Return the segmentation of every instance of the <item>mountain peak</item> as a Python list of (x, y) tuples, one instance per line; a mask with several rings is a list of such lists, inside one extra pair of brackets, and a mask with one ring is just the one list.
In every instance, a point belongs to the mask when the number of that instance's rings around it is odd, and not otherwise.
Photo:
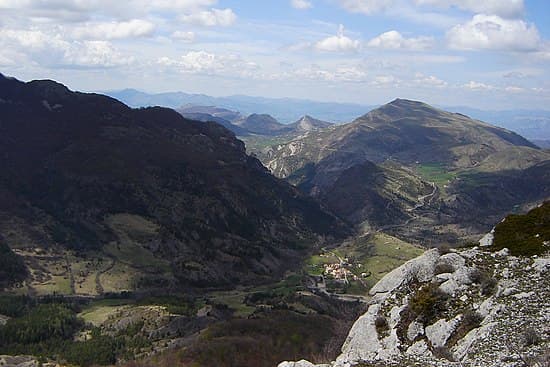
[(309, 115), (303, 115), (299, 120), (289, 125), (293, 127), (298, 131), (309, 131), (317, 129), (320, 129), (328, 127), (332, 125), (331, 123), (325, 121), (319, 120)]
[(413, 109), (415, 110), (420, 109), (436, 111), (438, 110), (434, 107), (426, 103), (420, 101), (405, 99), (403, 99), (398, 98), (394, 100), (383, 106), (380, 107), (383, 108), (387, 106), (391, 107), (395, 107), (407, 109)]

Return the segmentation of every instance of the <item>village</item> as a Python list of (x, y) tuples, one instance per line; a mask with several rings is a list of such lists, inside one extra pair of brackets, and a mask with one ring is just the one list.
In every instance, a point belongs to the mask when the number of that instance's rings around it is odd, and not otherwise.
[[(334, 257), (338, 259), (338, 262), (332, 263), (326, 263), (323, 265), (324, 267), (323, 275), (345, 284), (349, 284), (350, 281), (360, 281), (364, 286), (362, 279), (366, 278), (371, 274), (366, 269), (362, 269), (363, 265), (359, 263), (353, 265), (349, 258), (342, 258), (331, 252), (329, 253), (319, 255), (322, 257)], [(353, 272), (349, 269), (355, 267), (357, 271)], [(359, 275), (359, 271), (363, 271), (360, 273)]]

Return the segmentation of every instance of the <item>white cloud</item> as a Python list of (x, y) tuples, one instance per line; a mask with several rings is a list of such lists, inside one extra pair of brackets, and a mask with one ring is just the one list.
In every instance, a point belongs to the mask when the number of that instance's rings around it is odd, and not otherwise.
[(81, 43), (76, 43), (64, 54), (64, 62), (65, 62), (71, 65), (94, 67), (110, 67), (126, 65), (130, 64), (134, 61), (133, 57), (126, 56), (117, 51), (113, 46), (113, 45), (106, 41), (85, 41)]
[(15, 66), (16, 64), (16, 62), (11, 58), (3, 54), (0, 54), (0, 66)]
[(497, 88), (491, 85), (479, 82), (473, 81), (468, 82), (470, 83), (465, 84), (462, 86), (463, 88), (475, 91), (484, 91), (493, 90)]
[(191, 14), (182, 16), (182, 21), (192, 24), (211, 27), (212, 26), (229, 26), (235, 23), (237, 17), (232, 9), (226, 8), (228, 9), (217, 9), (205, 10)]
[(535, 52), (534, 55), (536, 59), (544, 62), (549, 61), (550, 61), (550, 42), (548, 41), (544, 41), (540, 47), (540, 49)]
[(253, 71), (258, 69), (258, 65), (244, 60), (238, 56), (234, 55), (218, 55), (202, 51), (192, 51), (183, 55), (178, 59), (173, 59), (166, 57), (161, 57), (156, 62), (160, 65), (170, 67), (174, 67), (181, 72), (185, 73), (217, 75), (237, 75), (241, 76), (250, 75)]
[(171, 38), (185, 42), (189, 42), (189, 43), (194, 41), (196, 36), (194, 32), (190, 31), (176, 31), (171, 34)]
[(492, 14), (504, 17), (520, 17), (524, 12), (524, 0), (415, 0), (416, 5), (426, 5), (446, 8), (451, 7), (456, 7), (460, 9), (477, 13)]
[(397, 87), (400, 85), (401, 81), (396, 77), (392, 75), (378, 75), (371, 81), (370, 85), (377, 87), (383, 87), (381, 88), (392, 87)]
[(99, 22), (113, 21), (126, 22), (132, 19), (165, 18), (197, 14), (217, 4), (218, 0), (132, 0), (122, 1), (100, 0), (0, 0), (0, 9), (3, 19), (8, 19), (12, 25), (19, 24), (38, 24), (49, 23), (57, 25), (72, 23)]
[(449, 45), (452, 49), (469, 50), (478, 50), (485, 49), (515, 51), (536, 51), (540, 46), (541, 40), (537, 29), (535, 25), (527, 23), (521, 20), (511, 20), (502, 18), (496, 15), (491, 15), (477, 14), (468, 23), (457, 25), (447, 32), (447, 37)]
[(312, 8), (313, 5), (312, 5), (311, 1), (305, 0), (291, 0), (291, 5), (293, 8), (300, 9), (307, 9)]
[(333, 70), (328, 70), (313, 64), (312, 66), (298, 69), (293, 71), (291, 74), (286, 76), (292, 78), (296, 77), (303, 79), (332, 82), (361, 82), (367, 80), (367, 72), (355, 66), (342, 66), (338, 67)]
[(112, 44), (106, 41), (67, 41), (59, 34), (50, 35), (38, 30), (18, 30), (2, 29), (0, 32), (0, 48), (11, 50), (11, 52), (17, 54), (21, 62), (32, 63), (47, 67), (57, 68), (62, 67), (111, 67), (130, 64), (134, 58), (124, 55), (116, 50)]
[(351, 12), (358, 13), (363, 13), (368, 15), (385, 10), (391, 7), (395, 2), (394, 0), (339, 0), (340, 5), (345, 9)]
[(340, 24), (339, 30), (337, 35), (326, 38), (318, 42), (314, 46), (314, 48), (320, 51), (333, 52), (344, 52), (357, 51), (360, 47), (360, 42), (357, 40), (353, 40), (344, 35), (344, 26)]
[(436, 87), (445, 87), (449, 84), (445, 81), (440, 79), (435, 76), (431, 75), (425, 75), (421, 73), (416, 73), (413, 82), (421, 86)]
[(145, 20), (133, 19), (133, 20), (122, 22), (114, 22), (88, 23), (77, 27), (74, 31), (74, 36), (77, 38), (94, 39), (99, 40), (118, 39), (148, 36), (154, 32), (155, 28), (154, 24)]
[(525, 91), (525, 89), (521, 87), (515, 86), (508, 86), (503, 89), (507, 92), (514, 93), (520, 93)]
[(421, 50), (425, 50), (431, 48), (435, 40), (431, 37), (406, 38), (401, 34), (394, 30), (392, 30), (381, 34), (368, 42), (368, 47), (373, 47), (387, 49), (400, 49)]

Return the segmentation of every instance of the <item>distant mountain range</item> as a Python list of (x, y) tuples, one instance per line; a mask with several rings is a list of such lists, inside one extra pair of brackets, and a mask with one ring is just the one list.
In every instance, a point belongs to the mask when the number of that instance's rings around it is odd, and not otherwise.
[(242, 96), (214, 97), (201, 94), (191, 94), (180, 92), (150, 94), (131, 89), (127, 89), (119, 91), (105, 91), (104, 93), (123, 102), (132, 107), (162, 106), (173, 108), (179, 108), (186, 105), (209, 106), (214, 106), (237, 111), (245, 115), (256, 114), (269, 114), (279, 121), (286, 124), (293, 122), (309, 114), (325, 121), (338, 122), (348, 122), (373, 107), (356, 104), (342, 103), (319, 102), (307, 100), (284, 98), (279, 99), (258, 97)]
[(465, 107), (444, 107), (450, 111), (459, 112), (467, 115), (473, 118), (488, 122), (494, 125), (502, 127), (514, 131), (530, 140), (550, 140), (550, 110), (521, 110), (486, 111)]
[(302, 117), (296, 122), (289, 124), (282, 124), (269, 114), (252, 114), (248, 116), (244, 116), (238, 112), (213, 106), (203, 106), (187, 105), (175, 110), (187, 118), (205, 122), (210, 121), (217, 122), (232, 131), (238, 136), (243, 137), (251, 135), (270, 136), (293, 135), (329, 127), (332, 123), (316, 119), (308, 115)]
[[(337, 123), (349, 122), (378, 106), (340, 103), (328, 103), (286, 98), (280, 99), (244, 96), (213, 97), (201, 94), (191, 94), (180, 92), (150, 94), (131, 89), (127, 89), (120, 91), (108, 91), (103, 93), (118, 99), (132, 107), (163, 106), (173, 108), (179, 108), (185, 105), (212, 106), (238, 111), (245, 115), (254, 114), (271, 114), (277, 121), (287, 124), (297, 120), (308, 114), (316, 117), (322, 120)], [(487, 122), (514, 131), (531, 140), (539, 140), (550, 141), (550, 110), (531, 110), (513, 109), (501, 111), (488, 111), (462, 106), (439, 106), (443, 109), (464, 114), (472, 118)]]

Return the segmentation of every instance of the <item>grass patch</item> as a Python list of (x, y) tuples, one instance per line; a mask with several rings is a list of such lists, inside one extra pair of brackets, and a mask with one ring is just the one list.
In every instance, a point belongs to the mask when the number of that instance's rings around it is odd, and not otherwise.
[(441, 189), (446, 185), (456, 178), (457, 173), (449, 170), (444, 163), (424, 163), (416, 166), (416, 170), (423, 179), (427, 181), (433, 182)]
[(245, 297), (250, 293), (239, 291), (229, 291), (227, 292), (216, 292), (211, 295), (209, 299), (212, 303), (224, 305), (228, 306), (230, 309), (234, 310), (234, 316), (238, 317), (245, 318), (249, 316), (254, 312), (256, 308), (245, 303)]

